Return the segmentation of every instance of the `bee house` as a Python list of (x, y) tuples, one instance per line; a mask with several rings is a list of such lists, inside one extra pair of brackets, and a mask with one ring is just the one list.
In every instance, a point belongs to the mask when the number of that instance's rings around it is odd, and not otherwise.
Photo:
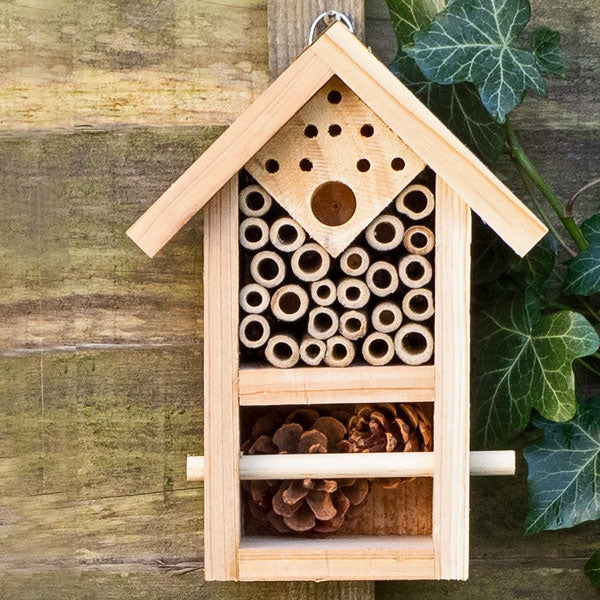
[(469, 452), (469, 376), (470, 210), (474, 211), (522, 256), (547, 232), (543, 224), (340, 22), (327, 29), (130, 228), (127, 234), (149, 255), (153, 257), (194, 214), (204, 209), (204, 457), (188, 457), (188, 477), (204, 480), (205, 578), (225, 580), (466, 579), (468, 572), (469, 474), (504, 474), (514, 472), (514, 454), (503, 452)]

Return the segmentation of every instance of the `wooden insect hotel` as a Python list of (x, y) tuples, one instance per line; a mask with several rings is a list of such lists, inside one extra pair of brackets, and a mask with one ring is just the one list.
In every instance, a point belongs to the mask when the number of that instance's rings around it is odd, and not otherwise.
[(506, 474), (514, 471), (514, 454), (507, 452), (469, 452), (469, 325), (471, 208), (521, 256), (546, 234), (545, 227), (342, 23), (328, 28), (131, 227), (127, 234), (149, 255), (153, 257), (192, 216), (204, 207), (204, 457), (188, 457), (188, 478), (204, 480), (205, 576), (211, 580), (465, 579), (468, 574), (469, 474)]

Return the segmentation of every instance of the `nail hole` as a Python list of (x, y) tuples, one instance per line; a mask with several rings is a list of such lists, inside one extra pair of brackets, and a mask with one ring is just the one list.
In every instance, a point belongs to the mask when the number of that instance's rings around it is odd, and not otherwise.
[(396, 158), (392, 159), (391, 164), (392, 169), (396, 171), (400, 171), (404, 169), (405, 165), (405, 161), (402, 158), (398, 157), (394, 157)]
[(318, 134), (318, 129), (314, 124), (310, 124), (305, 127), (304, 131), (304, 135), (308, 138), (315, 138)]
[(362, 126), (360, 130), (360, 134), (364, 137), (372, 137), (374, 133), (374, 129), (372, 125), (368, 124), (366, 124)]
[(299, 165), (301, 170), (305, 172), (308, 172), (312, 170), (313, 166), (313, 163), (308, 159), (304, 158), (300, 161)]
[(273, 174), (278, 172), (279, 170), (279, 162), (274, 159), (268, 159), (265, 163), (265, 168), (267, 172)]
[(342, 99), (342, 95), (339, 91), (335, 90), (331, 90), (328, 94), (327, 97), (328, 101), (332, 104), (338, 104), (340, 103)]
[(360, 159), (357, 163), (357, 169), (361, 172), (367, 172), (370, 168), (370, 162), (366, 159)]
[(340, 125), (337, 124), (333, 124), (329, 126), (328, 131), (328, 132), (331, 137), (336, 137), (340, 135), (342, 131), (342, 129)]

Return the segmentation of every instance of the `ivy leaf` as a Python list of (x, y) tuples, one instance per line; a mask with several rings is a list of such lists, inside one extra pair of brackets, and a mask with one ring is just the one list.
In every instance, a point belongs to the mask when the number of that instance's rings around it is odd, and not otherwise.
[(590, 580), (595, 587), (600, 590), (600, 551), (596, 551), (592, 556), (587, 562), (584, 569), (586, 575)]
[(568, 310), (542, 315), (537, 291), (530, 287), (522, 294), (514, 293), (481, 310), (481, 314), (474, 322), (474, 329), (478, 334), (473, 355), (480, 358), (473, 364), (473, 391), (475, 415), (474, 435), (477, 442), (486, 447), (495, 447), (506, 443), (526, 427), (529, 421), (531, 409), (535, 408), (543, 417), (555, 421), (565, 421), (573, 417), (576, 407), (572, 363), (574, 359), (594, 353), (600, 344), (597, 333), (583, 315)]
[(600, 496), (597, 491), (600, 484), (600, 395), (580, 404), (577, 413), (571, 421), (566, 423), (553, 423), (541, 420), (535, 424), (544, 431), (543, 440), (524, 449), (524, 454), (529, 470), (528, 480), (530, 497), (530, 510), (526, 522), (526, 532), (531, 533), (572, 527), (584, 521), (600, 518)]
[(566, 63), (564, 55), (560, 48), (560, 33), (546, 27), (539, 27), (534, 30), (531, 36), (531, 48), (533, 53), (536, 58), (538, 67), (540, 71), (545, 71), (556, 75), (563, 76), (566, 74)]
[(545, 82), (540, 72), (536, 57), (530, 50), (519, 48), (513, 45), (530, 19), (530, 0), (457, 0), (437, 16), (429, 30), (415, 33), (413, 44), (403, 48), (416, 62), (427, 78), (441, 84), (447, 84), (468, 81), (476, 84), (483, 104), (492, 116), (502, 123), (509, 112), (521, 102), (527, 89), (531, 89), (540, 95), (546, 95)]
[(577, 256), (569, 261), (563, 290), (565, 294), (586, 296), (600, 291), (600, 214), (596, 214), (581, 224), (581, 230), (589, 245), (587, 249), (579, 252)]
[(557, 253), (557, 245), (554, 236), (549, 232), (526, 256), (519, 260), (517, 264), (514, 268), (514, 275), (518, 280), (523, 281), (526, 285), (530, 285), (536, 290), (540, 292), (543, 290), (552, 272), (555, 264)]
[(397, 55), (389, 66), (393, 73), (443, 122), (468, 146), (489, 164), (493, 164), (504, 151), (505, 135), (504, 128), (494, 120), (482, 104), (476, 89), (472, 84), (465, 83), (443, 86), (428, 80), (412, 58), (400, 49), (404, 44), (411, 42), (415, 32), (428, 28), (436, 13), (443, 8), (443, 2), (439, 0), (387, 0), (399, 48)]

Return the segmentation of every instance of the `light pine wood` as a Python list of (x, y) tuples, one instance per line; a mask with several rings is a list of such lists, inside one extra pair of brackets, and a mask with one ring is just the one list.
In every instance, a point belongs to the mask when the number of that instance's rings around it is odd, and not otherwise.
[(241, 533), (241, 517), (238, 464), (239, 446), (238, 366), (238, 350), (237, 337), (239, 308), (238, 299), (238, 203), (237, 178), (225, 185), (205, 212), (204, 238), (204, 440), (206, 451), (206, 473), (204, 487), (205, 579), (210, 580), (234, 580), (238, 578), (237, 552)]
[(314, 540), (249, 537), (243, 538), (239, 553), (240, 580), (313, 580), (336, 579), (356, 580), (373, 579), (431, 579), (433, 575), (433, 544), (430, 536), (383, 537), (367, 536), (343, 537)]
[[(315, 96), (292, 117), (246, 165), (248, 171), (290, 214), (302, 227), (334, 257), (339, 256), (357, 236), (425, 166), (424, 162), (401, 141), (380, 118), (337, 77), (333, 77)], [(341, 227), (322, 222), (311, 208), (313, 195), (319, 186), (331, 181), (344, 183), (354, 193), (355, 209), (348, 214), (348, 220)], [(330, 92), (341, 94), (339, 103), (333, 104), (328, 100)], [(395, 245), (402, 243), (403, 225), (396, 219), (399, 233)], [(268, 172), (271, 160), (276, 160), (279, 167), (276, 173)], [(396, 170), (391, 166), (394, 159), (403, 161), (402, 169)]]
[(354, 36), (340, 23), (336, 23), (311, 47), (349, 87), (414, 151), (463, 198), (480, 217), (495, 230), (497, 234), (521, 256), (527, 253), (546, 233), (547, 229), (535, 215), (464, 145)]
[(470, 263), (471, 217), (469, 207), (439, 175), (436, 179), (436, 221), (435, 322), (435, 359), (434, 466), (433, 535), (435, 551), (435, 577), (445, 579), (464, 579), (468, 578), (469, 540), (469, 431), (470, 299)]
[[(240, 480), (291, 479), (309, 477), (329, 478), (348, 477), (392, 477), (399, 476), (432, 477), (434, 473), (434, 453), (424, 453), (362, 454), (344, 455), (343, 460), (338, 457), (331, 459), (331, 455), (308, 456), (304, 455), (257, 455), (240, 457), (239, 472)], [(469, 456), (469, 468), (471, 476), (506, 476), (515, 474), (515, 451), (470, 451)], [(204, 479), (205, 461), (203, 456), (187, 456), (187, 481), (200, 481)], [(350, 467), (345, 464), (348, 459), (353, 463)]]
[(434, 398), (434, 367), (383, 366), (377, 368), (375, 378), (373, 368), (368, 366), (354, 366), (344, 370), (342, 377), (337, 370), (325, 367), (299, 368), (283, 370), (266, 367), (253, 368), (249, 367), (240, 368), (239, 383), (240, 405), (245, 406), (296, 404), (303, 405), (316, 404), (389, 402), (392, 398), (397, 402), (432, 402)]
[(325, 11), (336, 10), (348, 16), (353, 24), (356, 35), (362, 40), (364, 36), (364, 2), (360, 0), (297, 0), (293, 2), (286, 0), (268, 0), (268, 5), (269, 67), (272, 77), (277, 76), (292, 63), (298, 55), (307, 45), (309, 29), (314, 19)]

